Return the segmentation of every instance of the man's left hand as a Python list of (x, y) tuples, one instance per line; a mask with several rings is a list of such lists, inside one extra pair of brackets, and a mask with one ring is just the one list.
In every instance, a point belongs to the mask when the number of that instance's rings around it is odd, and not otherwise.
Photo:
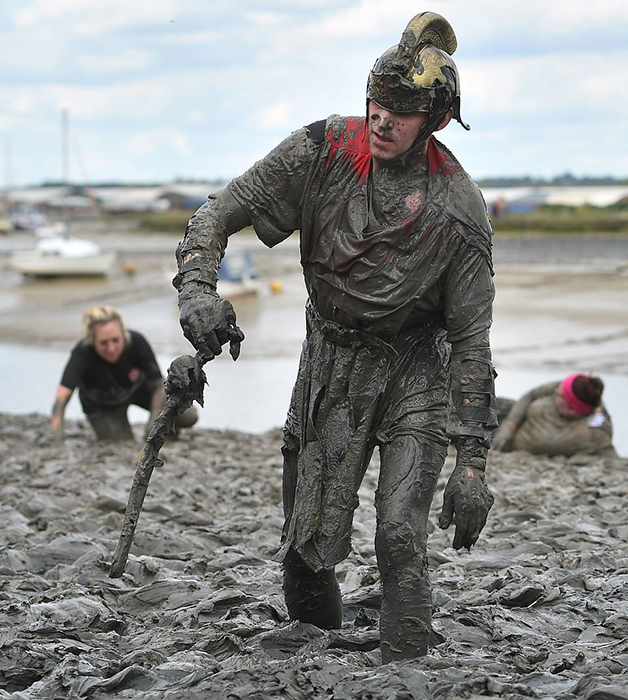
[(464, 547), (468, 549), (476, 542), (487, 520), (488, 514), (494, 502), (494, 497), (485, 482), (484, 470), (458, 463), (454, 469), (447, 483), (444, 493), (442, 510), (439, 522), (439, 526), (443, 529), (447, 529), (451, 523), (455, 522), (455, 532), (453, 546), (456, 550)]

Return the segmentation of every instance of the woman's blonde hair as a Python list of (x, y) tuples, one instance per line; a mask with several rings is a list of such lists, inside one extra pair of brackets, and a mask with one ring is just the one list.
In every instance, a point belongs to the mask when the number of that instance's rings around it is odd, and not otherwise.
[(94, 345), (96, 327), (103, 324), (113, 321), (119, 321), (126, 343), (130, 343), (130, 334), (125, 324), (119, 311), (112, 306), (97, 306), (89, 309), (84, 312), (83, 319), (84, 339), (87, 344)]

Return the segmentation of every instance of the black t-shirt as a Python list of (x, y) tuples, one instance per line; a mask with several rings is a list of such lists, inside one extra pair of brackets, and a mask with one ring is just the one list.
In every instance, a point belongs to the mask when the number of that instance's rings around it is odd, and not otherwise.
[(61, 379), (61, 385), (73, 390), (78, 387), (81, 393), (93, 403), (113, 406), (125, 403), (134, 392), (136, 388), (146, 380), (159, 379), (162, 375), (153, 351), (145, 337), (136, 331), (130, 330), (130, 339), (116, 363), (110, 363), (99, 356), (93, 347), (82, 340), (74, 347)]

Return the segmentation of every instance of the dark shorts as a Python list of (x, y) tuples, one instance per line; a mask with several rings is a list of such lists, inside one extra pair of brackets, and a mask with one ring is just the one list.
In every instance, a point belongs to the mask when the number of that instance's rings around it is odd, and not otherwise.
[(128, 420), (127, 412), (129, 405), (136, 405), (150, 412), (152, 398), (154, 391), (150, 389), (148, 382), (144, 381), (136, 384), (127, 391), (114, 399), (100, 401), (87, 391), (79, 390), (79, 398), (84, 412), (96, 434), (98, 439), (112, 441), (133, 439), (133, 432)]
[(146, 410), (150, 410), (153, 391), (149, 387), (148, 382), (145, 380), (134, 385), (114, 398), (100, 398), (93, 393), (82, 389), (79, 390), (79, 397), (83, 411), (88, 416), (93, 413), (110, 412), (117, 412), (124, 408), (125, 412), (129, 405), (136, 405)]

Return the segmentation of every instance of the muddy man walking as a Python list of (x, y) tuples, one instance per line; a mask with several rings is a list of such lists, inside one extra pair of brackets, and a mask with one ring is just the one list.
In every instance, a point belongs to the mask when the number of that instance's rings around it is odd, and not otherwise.
[(232, 306), (216, 294), (217, 269), (230, 235), (251, 224), (262, 242), (271, 248), (299, 230), (302, 267), (307, 290), (306, 337), (284, 431), (283, 499), (285, 522), (279, 557), (283, 563), (285, 597), (290, 618), (328, 629), (342, 626), (342, 602), (334, 567), (348, 555), (358, 489), (375, 447), (379, 449), (381, 466), (376, 496), (376, 550), (383, 594), (380, 618), (381, 651), (383, 663), (427, 654), (431, 630), (431, 592), (426, 552), (429, 509), (450, 442), (456, 449), (455, 465), (445, 488), (440, 527), (455, 525), (454, 548), (470, 548), (477, 540), (494, 500), (484, 480), (487, 454), (495, 421), (494, 376), (489, 340), (494, 292), (491, 252), (492, 232), (481, 192), (451, 152), (434, 135), (454, 120), (461, 124), (459, 75), (452, 58), (458, 41), (447, 19), (426, 11), (411, 19), (397, 44), (382, 54), (368, 76), (365, 117), (330, 116), (293, 132), (269, 154), (213, 196), (193, 216), (177, 249), (179, 303), (183, 333), (208, 358), (220, 353), (224, 343), (243, 340)]

